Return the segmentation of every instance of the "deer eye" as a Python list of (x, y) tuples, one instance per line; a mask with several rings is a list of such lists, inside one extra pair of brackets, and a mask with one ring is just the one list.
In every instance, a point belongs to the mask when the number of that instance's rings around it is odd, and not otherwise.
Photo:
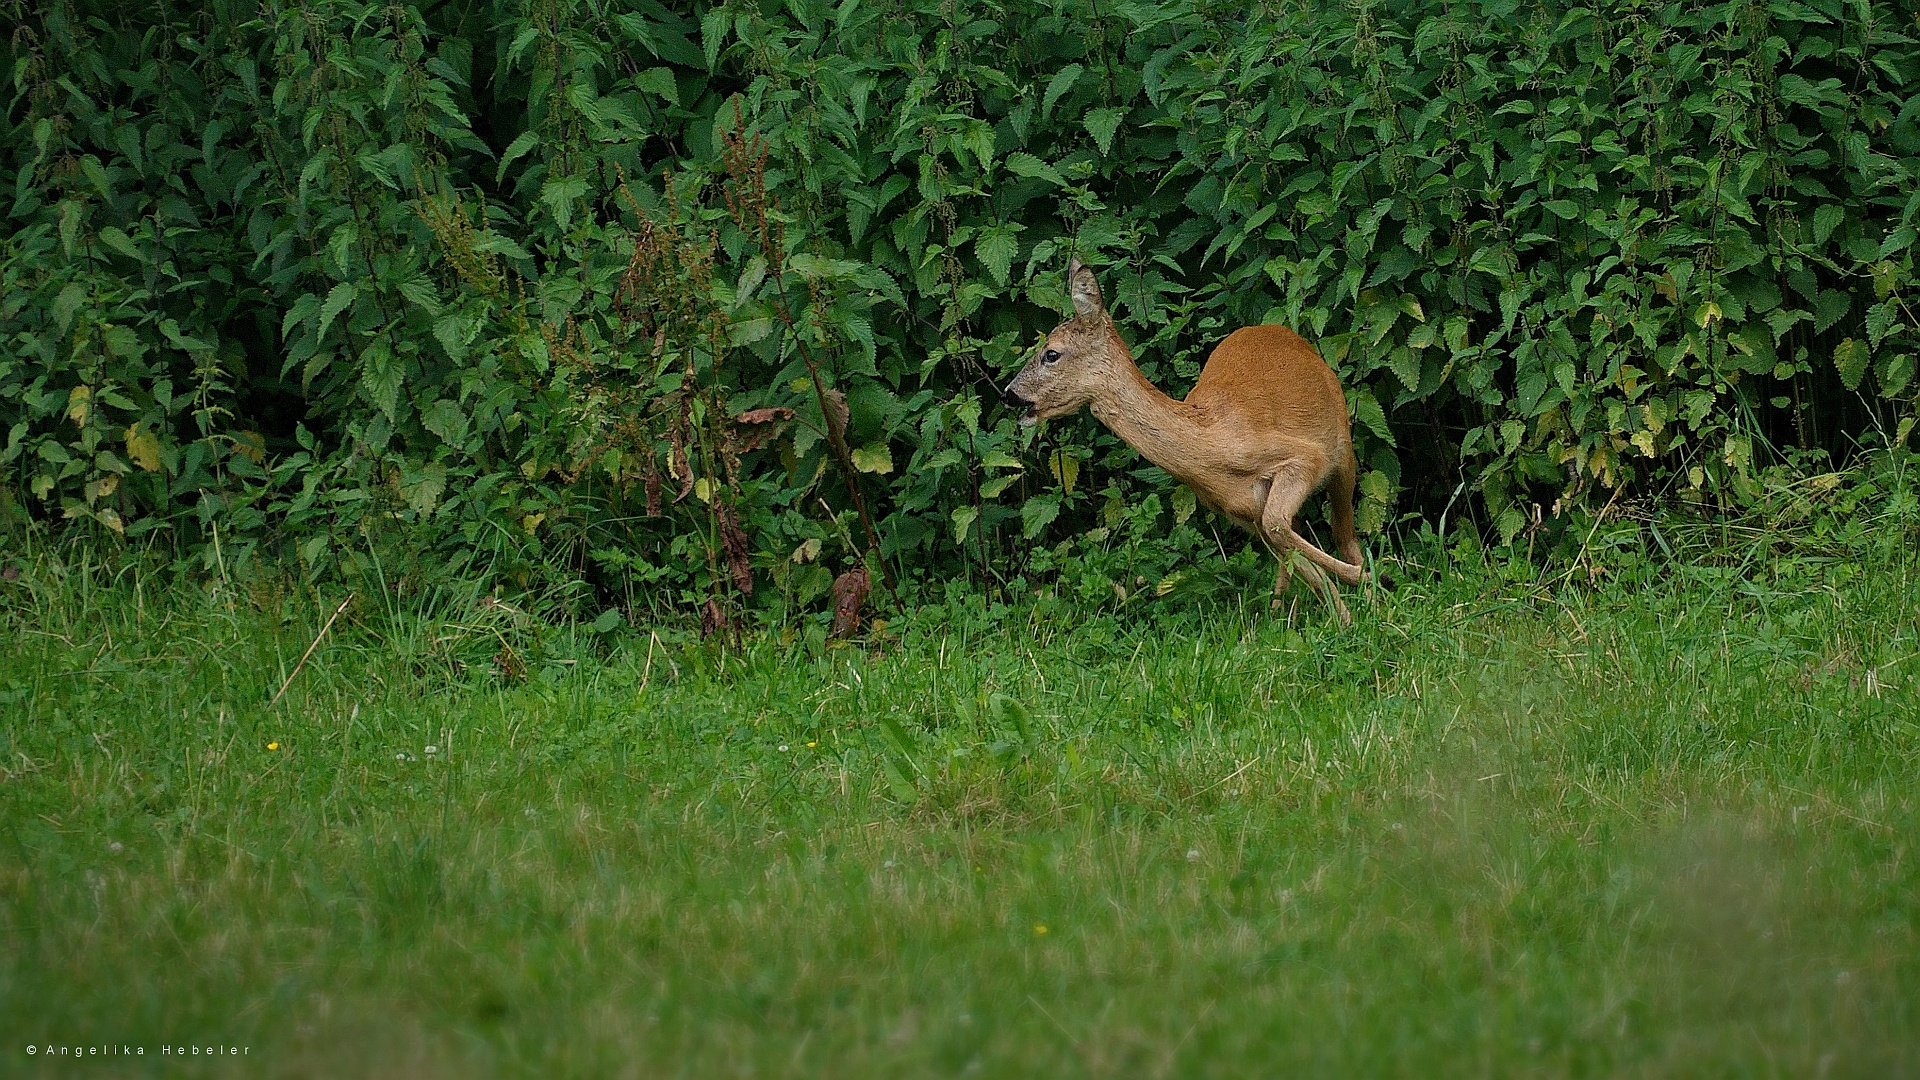
[(1060, 358), (1060, 354), (1057, 350), (1047, 349), (1042, 357), (1043, 363), (1050, 364), (1056, 363)]

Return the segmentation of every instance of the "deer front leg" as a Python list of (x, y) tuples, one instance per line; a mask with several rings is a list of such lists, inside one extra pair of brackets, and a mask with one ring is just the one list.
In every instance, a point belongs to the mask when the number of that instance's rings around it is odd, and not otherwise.
[(1339, 596), (1335, 585), (1316, 563), (1323, 561), (1331, 563), (1342, 578), (1346, 579), (1345, 569), (1353, 572), (1352, 584), (1359, 581), (1359, 569), (1326, 555), (1303, 538), (1293, 527), (1294, 518), (1311, 489), (1312, 479), (1307, 470), (1294, 462), (1281, 467), (1272, 477), (1262, 513), (1261, 526), (1263, 538), (1275, 554), (1280, 564), (1276, 580), (1274, 602), (1278, 605), (1280, 593), (1288, 582), (1287, 556), (1290, 550), (1299, 550), (1308, 560), (1301, 568), (1313, 590), (1329, 601), (1343, 625), (1351, 624), (1351, 614)]

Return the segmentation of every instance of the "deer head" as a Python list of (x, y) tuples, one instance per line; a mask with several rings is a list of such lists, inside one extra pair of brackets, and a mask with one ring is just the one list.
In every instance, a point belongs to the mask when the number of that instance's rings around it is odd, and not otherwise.
[(1003, 392), (1003, 402), (1020, 411), (1019, 424), (1029, 426), (1042, 420), (1071, 414), (1094, 400), (1110, 383), (1111, 377), (1132, 361), (1107, 312), (1095, 275), (1075, 257), (1070, 259), (1066, 277), (1076, 316), (1056, 327)]

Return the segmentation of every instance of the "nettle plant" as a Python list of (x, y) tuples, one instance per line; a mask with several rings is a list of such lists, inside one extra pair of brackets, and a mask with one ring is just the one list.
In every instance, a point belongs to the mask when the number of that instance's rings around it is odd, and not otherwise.
[(818, 608), (836, 571), (865, 565), (881, 593), (932, 577), (994, 583), (1073, 572), (1076, 592), (1138, 589), (1144, 544), (1186, 555), (1223, 548), (1187, 494), (1086, 418), (1023, 433), (995, 403), (997, 387), (1067, 307), (1059, 273), (1071, 253), (1093, 267), (1147, 376), (1181, 394), (1216, 341), (1241, 324), (1284, 321), (1316, 344), (1341, 375), (1355, 421), (1363, 530), (1452, 507), (1508, 542), (1545, 514), (1656, 493), (1715, 509), (1755, 498), (1775, 473), (1839, 466), (1857, 449), (1909, 441), (1916, 395), (1915, 231), (1920, 209), (1920, 19), (1909, 5), (1865, 0), (1557, 5), (1489, 0), (1280, 5), (875, 0), (697, 3), (160, 3), (135, 10), (64, 0), (5, 6), (7, 229), (0, 250), (0, 489), (14, 517), (167, 542), (223, 566), (264, 548), (321, 575), (483, 573), (522, 583), (582, 575), (642, 610), (700, 612), (717, 629), (748, 607)]

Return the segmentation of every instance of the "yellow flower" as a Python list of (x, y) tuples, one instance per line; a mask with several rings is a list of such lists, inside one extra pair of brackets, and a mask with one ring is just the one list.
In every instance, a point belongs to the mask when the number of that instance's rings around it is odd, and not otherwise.
[(1049, 928), (1044, 924), (1034, 924), (1034, 932), (1036, 935), (1043, 936), (1049, 932)]
[(817, 741), (809, 741), (806, 745), (810, 748), (817, 747)]
[(267, 749), (270, 751), (278, 751), (280, 748), (280, 743), (277, 741), (267, 743)]

